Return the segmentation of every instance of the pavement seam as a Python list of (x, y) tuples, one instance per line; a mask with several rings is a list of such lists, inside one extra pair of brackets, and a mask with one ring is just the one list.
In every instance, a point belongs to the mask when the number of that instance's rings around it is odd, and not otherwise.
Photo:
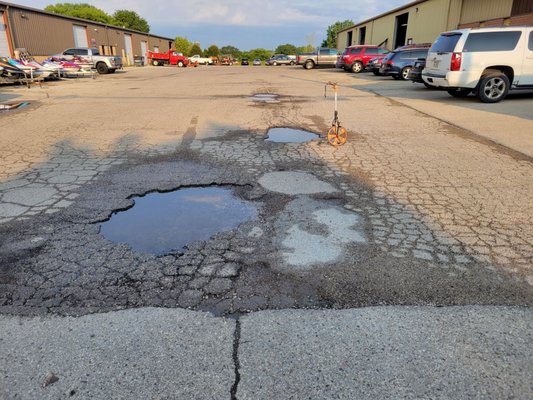
[(231, 400), (238, 400), (237, 395), (237, 391), (240, 380), (240, 371), (239, 350), (239, 346), (241, 334), (241, 326), (240, 319), (237, 317), (235, 326), (233, 346), (233, 352), (232, 359), (233, 357), (235, 376), (235, 380), (231, 388)]

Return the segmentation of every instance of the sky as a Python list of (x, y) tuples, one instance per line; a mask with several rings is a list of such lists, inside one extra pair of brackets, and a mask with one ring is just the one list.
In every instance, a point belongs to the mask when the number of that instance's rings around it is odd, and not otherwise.
[(92, 0), (74, 1), (62, 0), (58, 1), (42, 0), (8, 0), (13, 3), (40, 9), (57, 2), (88, 3), (111, 14), (118, 9), (133, 10), (148, 21), (153, 34), (171, 38), (182, 36), (193, 42), (199, 42), (202, 48), (206, 48), (213, 44), (220, 46), (231, 45), (243, 50), (258, 48), (274, 49), (279, 45), (288, 43), (298, 46), (310, 45), (319, 46), (326, 36), (327, 27), (335, 22), (350, 19), (356, 23), (411, 2), (412, 0), (245, 0), (156, 0), (152, 1), (140, 0)]

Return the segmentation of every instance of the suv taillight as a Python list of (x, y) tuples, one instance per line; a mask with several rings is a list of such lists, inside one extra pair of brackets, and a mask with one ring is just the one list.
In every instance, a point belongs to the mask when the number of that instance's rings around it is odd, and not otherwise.
[(386, 64), (389, 65), (393, 65), (394, 63), (392, 59), (390, 59), (386, 61)]
[(462, 55), (462, 53), (453, 53), (452, 55), (450, 69), (452, 71), (460, 71), (461, 67)]

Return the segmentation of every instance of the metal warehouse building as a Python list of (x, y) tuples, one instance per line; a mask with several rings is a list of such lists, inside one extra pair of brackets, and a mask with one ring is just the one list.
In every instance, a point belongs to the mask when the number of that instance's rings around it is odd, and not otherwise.
[(359, 23), (338, 33), (337, 40), (337, 49), (342, 50), (345, 46), (364, 44), (379, 44), (392, 49), (409, 43), (431, 43), (438, 37), (440, 33), (451, 29), (488, 26), (513, 25), (522, 25), (533, 24), (533, 0), (421, 0), (409, 3), (404, 6)]
[(122, 28), (93, 21), (58, 15), (40, 10), (8, 3), (0, 1), (0, 56), (13, 57), (16, 48), (26, 48), (37, 60), (42, 60), (50, 55), (59, 53), (70, 47), (97, 47), (101, 53), (107, 55), (121, 55), (125, 65), (133, 65), (135, 56), (146, 56), (147, 50), (166, 52), (173, 47), (173, 39)]

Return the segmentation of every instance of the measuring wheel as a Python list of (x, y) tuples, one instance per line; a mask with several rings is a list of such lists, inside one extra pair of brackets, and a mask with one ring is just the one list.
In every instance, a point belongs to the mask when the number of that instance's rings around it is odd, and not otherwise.
[(347, 132), (345, 128), (341, 126), (339, 126), (333, 125), (329, 130), (327, 134), (328, 141), (331, 145), (338, 146), (343, 145), (347, 140)]
[(326, 89), (328, 85), (333, 87), (334, 93), (334, 117), (331, 128), (328, 130), (327, 135), (328, 143), (334, 146), (340, 146), (344, 144), (347, 140), (347, 132), (345, 128), (341, 126), (338, 116), (337, 101), (338, 103), (337, 97), (339, 86), (336, 82), (328, 82), (325, 86), (324, 96), (326, 97)]

